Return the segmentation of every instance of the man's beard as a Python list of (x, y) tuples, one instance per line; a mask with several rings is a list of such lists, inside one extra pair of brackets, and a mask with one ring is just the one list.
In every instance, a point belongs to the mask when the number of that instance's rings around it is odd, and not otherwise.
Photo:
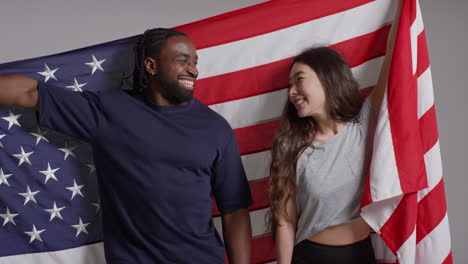
[(180, 85), (178, 81), (171, 81), (166, 78), (163, 74), (159, 74), (158, 77), (159, 84), (160, 90), (161, 95), (170, 103), (176, 105), (177, 105), (190, 101), (193, 97), (193, 90), (189, 90), (185, 89)]

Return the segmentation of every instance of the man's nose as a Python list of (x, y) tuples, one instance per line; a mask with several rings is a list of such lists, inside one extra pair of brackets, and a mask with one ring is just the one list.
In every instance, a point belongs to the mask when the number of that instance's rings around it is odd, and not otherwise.
[(189, 63), (187, 68), (187, 72), (190, 73), (195, 79), (198, 75), (198, 71), (197, 67), (195, 63)]

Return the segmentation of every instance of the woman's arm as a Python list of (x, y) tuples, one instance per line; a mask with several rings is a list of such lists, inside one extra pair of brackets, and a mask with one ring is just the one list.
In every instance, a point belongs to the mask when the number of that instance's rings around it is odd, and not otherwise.
[(380, 109), (381, 104), (384, 96), (388, 80), (390, 67), (390, 63), (392, 59), (396, 32), (398, 28), (402, 4), (402, 0), (398, 0), (398, 6), (387, 41), (386, 54), (381, 70), (379, 77), (378, 82), (369, 96), (370, 99), (376, 108), (376, 109)]
[(293, 199), (289, 199), (286, 205), (286, 211), (289, 219), (281, 219), (276, 227), (276, 236), (275, 238), (276, 242), (275, 244), (277, 256), (277, 264), (290, 264), (292, 260), (293, 250), (295, 243), (295, 236), (297, 220), (297, 211), (295, 203)]

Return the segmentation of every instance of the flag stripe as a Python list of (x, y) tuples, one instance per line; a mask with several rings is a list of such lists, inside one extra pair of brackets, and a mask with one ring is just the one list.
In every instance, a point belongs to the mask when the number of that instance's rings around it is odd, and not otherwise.
[(418, 204), (418, 220), (416, 228), (416, 243), (418, 243), (429, 233), (442, 221), (446, 214), (447, 210), (445, 201), (444, 196), (445, 198), (444, 183), (442, 179), (437, 185), (437, 186), (422, 199)]
[(27, 263), (64, 263), (71, 264), (94, 263), (105, 263), (104, 252), (104, 246), (102, 242), (100, 242), (73, 248), (56, 251), (15, 255), (13, 256), (0, 257), (0, 263), (4, 264)]
[(437, 226), (433, 228), (427, 236), (416, 245), (417, 249), (417, 258), (415, 263), (420, 264), (428, 264), (451, 263), (451, 247), (450, 236), (449, 223), (447, 214), (445, 214), (443, 218)]
[(425, 31), (423, 31), (418, 35), (417, 42), (418, 46), (417, 51), (418, 52), (417, 57), (417, 67), (416, 76), (420, 76), (428, 69), (430, 65), (429, 54), (427, 48), (427, 44)]
[[(385, 223), (380, 230), (380, 235), (384, 240), (393, 252), (397, 252), (401, 246), (414, 232), (414, 227), (416, 222), (417, 214), (417, 204), (416, 206), (417, 197), (416, 193), (412, 193), (404, 195), (400, 202), (389, 218)], [(395, 230), (398, 230), (398, 233), (395, 233)]]
[[(199, 79), (215, 76), (245, 69), (277, 61), (295, 56), (301, 50), (312, 45), (323, 44), (331, 45), (337, 43), (376, 31), (384, 25), (390, 22), (392, 18), (387, 18), (388, 12), (386, 11), (393, 1), (389, 0), (379, 0), (363, 6), (334, 15), (329, 16), (294, 26), (281, 30), (226, 44), (203, 49), (197, 51), (199, 58), (199, 68), (203, 69), (199, 74)], [(329, 29), (334, 28), (334, 34), (330, 34)], [(242, 61), (238, 59), (240, 53), (243, 57)], [(212, 67), (212, 65), (217, 65), (217, 67)]]
[[(286, 28), (312, 20), (342, 12), (362, 5), (373, 1), (369, 0), (350, 0), (343, 2), (340, 0), (324, 0), (320, 1), (291, 1), (287, 4), (277, 1), (271, 1), (233, 11), (174, 28), (187, 33), (196, 45), (197, 49), (203, 49), (209, 47), (223, 44), (240, 40)], [(294, 16), (289, 15), (294, 13)]]
[(287, 99), (287, 88), (273, 92), (259, 95), (234, 101), (227, 102), (210, 106), (210, 108), (225, 118), (233, 129), (242, 128), (264, 122), (279, 118), (282, 112), (282, 108), (285, 104)]
[[(278, 90), (283, 89), (288, 86), (288, 78), (289, 68), (293, 59), (294, 58), (290, 57), (285, 59), (262, 65), (242, 70), (198, 80), (196, 85), (195, 96), (203, 102), (209, 105), (221, 103), (228, 101), (240, 99)], [(384, 26), (376, 31), (329, 46), (338, 51), (344, 56), (351, 67), (355, 67), (375, 58), (383, 56), (385, 53), (386, 40), (390, 26)]]
[(446, 259), (441, 263), (443, 264), (453, 264), (453, 261), (452, 252), (450, 252)]
[(437, 142), (439, 137), (438, 135), (438, 131), (436, 117), (435, 106), (433, 105), (419, 120), (420, 128), (420, 132), (422, 139), (423, 148), (424, 152), (426, 152), (430, 150)]
[(428, 176), (428, 185), (429, 187), (418, 192), (418, 201), (422, 200), (440, 181), (442, 178), (442, 163), (441, 159), (439, 141), (437, 141), (435, 145), (424, 155)]
[(247, 155), (241, 157), (246, 174), (249, 181), (259, 180), (260, 179), (265, 178), (269, 176), (269, 165), (271, 158), (271, 151), (263, 151), (261, 152), (255, 153)]
[(234, 130), (238, 144), (241, 155), (245, 155), (259, 152), (267, 150), (271, 148), (272, 141), (277, 129), (279, 126), (279, 120), (272, 121), (260, 124), (243, 128), (236, 129)]
[(431, 68), (429, 67), (428, 66), (427, 70), (422, 73), (418, 78), (417, 84), (418, 86), (418, 92), (417, 90), (419, 100), (418, 101), (418, 116), (419, 118), (427, 112), (434, 104), (434, 96), (433, 89), (431, 72)]
[(252, 242), (252, 262), (255, 263), (263, 263), (275, 260), (276, 258), (275, 246), (273, 242), (271, 234), (267, 234), (262, 236), (254, 238)]
[[(393, 56), (391, 65), (387, 91), (389, 117), (391, 132), (398, 171), (401, 187), (404, 193), (414, 192), (427, 187), (426, 175), (422, 151), (419, 147), (420, 141), (417, 114), (417, 82), (413, 75), (411, 58), (412, 58), (410, 38), (409, 32), (405, 29), (409, 28), (408, 14), (402, 13), (406, 10), (408, 12), (408, 8), (403, 7), (400, 22), (400, 26), (397, 32)], [(404, 1), (403, 6), (411, 3), (408, 1)]]
[[(390, 122), (388, 117), (389, 113), (387, 108), (388, 102), (386, 94), (385, 94), (382, 102), (375, 133), (376, 135), (374, 141), (372, 158), (370, 166), (370, 193), (363, 193), (370, 196), (364, 200), (369, 200), (373, 202), (377, 202), (388, 199), (402, 193), (401, 186), (396, 164), (396, 159), (393, 146), (393, 138), (391, 134)], [(381, 177), (373, 178), (372, 175), (381, 175)]]

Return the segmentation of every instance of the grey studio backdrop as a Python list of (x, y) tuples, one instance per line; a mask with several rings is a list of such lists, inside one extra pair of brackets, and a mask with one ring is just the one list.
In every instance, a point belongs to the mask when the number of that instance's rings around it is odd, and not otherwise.
[[(139, 34), (150, 27), (172, 27), (240, 8), (263, 2), (265, 0), (245, 0), (241, 1), (223, 0), (143, 0), (135, 1), (113, 0), (86, 0), (74, 1), (52, 0), (18, 0), (14, 1), (0, 0), (0, 63), (51, 54)], [(468, 140), (464, 139), (468, 132), (468, 124), (467, 120), (468, 110), (467, 68), (468, 54), (465, 50), (468, 45), (468, 15), (468, 0), (420, 0), (421, 7), (425, 24), (431, 61), (443, 164), (453, 251), (455, 263), (468, 263), (468, 230), (465, 225), (468, 221), (468, 203), (467, 199), (468, 177)]]

